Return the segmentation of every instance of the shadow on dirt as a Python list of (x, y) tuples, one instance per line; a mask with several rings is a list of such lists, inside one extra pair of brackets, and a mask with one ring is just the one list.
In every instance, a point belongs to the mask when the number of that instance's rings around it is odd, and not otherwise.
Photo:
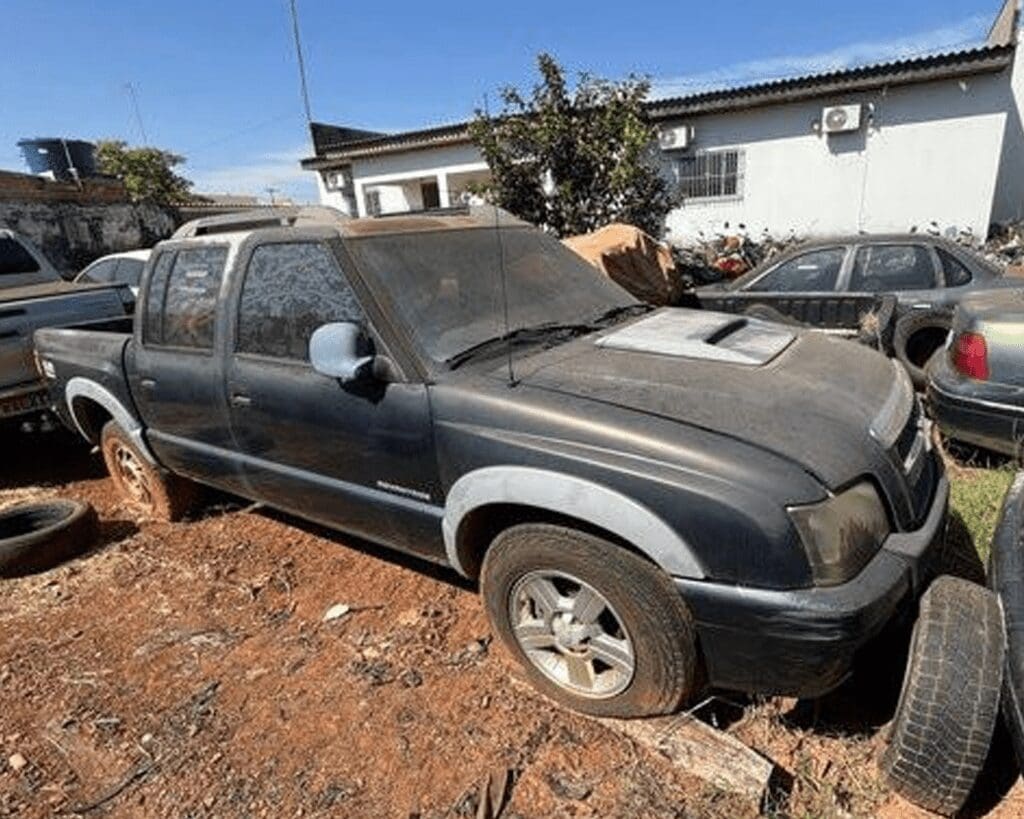
[(1015, 784), (1021, 774), (1008, 732), (1001, 719), (997, 723), (996, 729), (985, 765), (967, 802), (959, 815), (963, 817), (983, 817), (996, 808)]
[(23, 433), (18, 431), (8, 432), (3, 443), (3, 465), (0, 474), (0, 490), (30, 486), (54, 486), (76, 481), (105, 477), (106, 471), (101, 458), (91, 454), (89, 445), (80, 438), (62, 429), (48, 432)]
[(223, 493), (210, 490), (204, 503), (196, 515), (197, 519), (235, 512), (251, 508), (263, 516), (321, 538), (334, 542), (342, 549), (350, 549), (467, 591), (477, 592), (477, 584), (462, 577), (446, 566), (435, 563), (425, 558), (395, 550), (379, 544), (311, 522), (287, 513), (260, 505)]

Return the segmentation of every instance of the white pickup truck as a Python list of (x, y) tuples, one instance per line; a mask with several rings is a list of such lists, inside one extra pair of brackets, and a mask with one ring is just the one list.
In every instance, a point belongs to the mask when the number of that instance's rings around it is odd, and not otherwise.
[(130, 288), (124, 285), (104, 284), (78, 284), (65, 281), (44, 256), (24, 238), (9, 230), (0, 229), (0, 425), (14, 419), (23, 423), (48, 408), (47, 394), (34, 360), (32, 338), (34, 330), (46, 327), (86, 326), (113, 329), (128, 321), (134, 310), (134, 297)]

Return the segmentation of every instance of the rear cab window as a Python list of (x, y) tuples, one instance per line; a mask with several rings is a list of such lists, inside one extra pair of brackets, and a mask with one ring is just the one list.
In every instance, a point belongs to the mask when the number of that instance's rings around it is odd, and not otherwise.
[(143, 343), (149, 346), (159, 346), (208, 351), (213, 347), (217, 300), (228, 255), (228, 245), (204, 245), (161, 252), (155, 260), (145, 299), (145, 315), (143, 325)]
[(0, 236), (0, 276), (17, 274), (34, 273), (40, 270), (39, 265), (35, 259), (20, 242), (10, 237)]

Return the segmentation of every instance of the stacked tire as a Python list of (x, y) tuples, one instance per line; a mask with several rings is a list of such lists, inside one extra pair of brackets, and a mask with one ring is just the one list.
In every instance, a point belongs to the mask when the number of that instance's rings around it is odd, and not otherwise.
[(998, 715), (1005, 654), (1005, 641), (1001, 608), (995, 595), (984, 587), (959, 578), (944, 576), (936, 579), (921, 599), (919, 616), (914, 628), (902, 690), (880, 765), (891, 786), (905, 798), (931, 811), (952, 816), (963, 806), (986, 760)]

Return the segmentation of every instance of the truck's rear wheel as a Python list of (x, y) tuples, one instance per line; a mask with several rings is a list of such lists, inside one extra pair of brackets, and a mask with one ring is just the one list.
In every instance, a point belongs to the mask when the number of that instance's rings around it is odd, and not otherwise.
[(113, 420), (104, 425), (101, 435), (101, 450), (109, 473), (121, 495), (132, 505), (149, 517), (159, 520), (174, 521), (181, 519), (194, 505), (198, 497), (198, 486), (191, 481), (174, 475), (154, 464), (143, 455), (127, 433)]
[(595, 536), (552, 524), (523, 524), (501, 532), (487, 552), (481, 571), (482, 594), (492, 625), (506, 648), (516, 657), (535, 686), (551, 698), (572, 709), (599, 716), (636, 717), (670, 713), (692, 696), (698, 684), (698, 659), (694, 627), (688, 609), (666, 574), (636, 554)]

